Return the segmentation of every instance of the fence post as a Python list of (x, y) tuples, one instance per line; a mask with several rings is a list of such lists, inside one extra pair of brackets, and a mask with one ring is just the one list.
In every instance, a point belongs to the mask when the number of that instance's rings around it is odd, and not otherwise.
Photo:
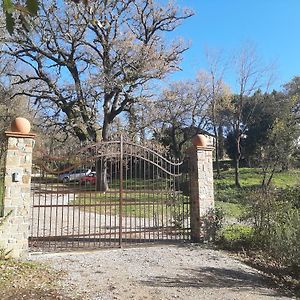
[(4, 187), (4, 216), (9, 215), (0, 227), (0, 247), (10, 252), (10, 256), (14, 258), (25, 258), (28, 254), (28, 243), (30, 219), (30, 204), (31, 202), (30, 191), (32, 160), (32, 153), (34, 145), (34, 141), (35, 135), (30, 133), (30, 123), (25, 119), (29, 125), (29, 129), (22, 132), (18, 131), (19, 129), (12, 126), (12, 131), (6, 131), (7, 144), (5, 162)]
[[(190, 186), (191, 206), (190, 211), (191, 233), (191, 239), (196, 242), (202, 241), (206, 239), (208, 235), (207, 220), (208, 214), (214, 207), (214, 198), (213, 175), (213, 152), (214, 148), (206, 145), (206, 140), (205, 136), (199, 135), (197, 136), (192, 141), (193, 145), (189, 150), (189, 154), (190, 160), (189, 164), (190, 176)], [(203, 142), (199, 143), (199, 136)]]

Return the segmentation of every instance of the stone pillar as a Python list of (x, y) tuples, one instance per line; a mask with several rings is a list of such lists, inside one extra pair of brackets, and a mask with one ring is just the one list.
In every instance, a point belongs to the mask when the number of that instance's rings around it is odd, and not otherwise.
[(213, 152), (214, 148), (206, 146), (206, 143), (200, 146), (193, 140), (194, 147), (193, 145), (189, 150), (189, 155), (190, 159), (189, 163), (190, 177), (190, 186), (191, 206), (190, 210), (191, 234), (191, 239), (197, 242), (205, 240), (209, 234), (207, 226), (208, 222), (207, 218), (211, 218), (209, 214), (214, 208), (214, 198), (213, 175)]
[(8, 215), (8, 216), (0, 227), (0, 248), (10, 251), (9, 256), (15, 258), (25, 258), (28, 254), (28, 245), (30, 214), (30, 203), (31, 201), (30, 192), (32, 158), (32, 154), (35, 134), (6, 131), (5, 134), (7, 138), (7, 148), (5, 164), (4, 191), (4, 216)]

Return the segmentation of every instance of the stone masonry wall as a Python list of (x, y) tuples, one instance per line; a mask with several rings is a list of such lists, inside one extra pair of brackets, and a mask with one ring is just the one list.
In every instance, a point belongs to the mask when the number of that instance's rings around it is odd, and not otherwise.
[[(7, 144), (6, 161), (4, 183), (4, 215), (10, 214), (9, 216), (0, 227), (0, 248), (10, 251), (10, 256), (16, 258), (26, 257), (28, 253), (29, 220), (30, 208), (30, 184), (31, 178), (32, 152), (34, 144), (34, 135), (27, 135), (27, 136), (11, 133), (6, 133), (7, 137)], [(13, 174), (19, 174), (15, 178)]]
[(190, 176), (191, 184), (190, 182), (191, 196), (191, 236), (192, 240), (196, 241), (200, 241), (204, 239), (206, 227), (205, 229), (203, 220), (212, 209), (214, 209), (214, 198), (213, 175), (213, 147), (197, 147), (193, 146), (190, 150)]

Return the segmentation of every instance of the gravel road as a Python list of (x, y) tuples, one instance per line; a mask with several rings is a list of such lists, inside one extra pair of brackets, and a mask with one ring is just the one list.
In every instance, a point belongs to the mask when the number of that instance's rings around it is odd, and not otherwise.
[(99, 250), (92, 252), (45, 254), (33, 254), (30, 260), (45, 263), (57, 270), (65, 272), (66, 276), (61, 281), (62, 290), (63, 294), (80, 299), (98, 300), (121, 299), (167, 299), (242, 300), (279, 300), (294, 299), (281, 294), (275, 289), (271, 288), (268, 280), (261, 275), (254, 269), (229, 256), (224, 252), (205, 248), (204, 246), (186, 244), (188, 245), (163, 245), (140, 248)]

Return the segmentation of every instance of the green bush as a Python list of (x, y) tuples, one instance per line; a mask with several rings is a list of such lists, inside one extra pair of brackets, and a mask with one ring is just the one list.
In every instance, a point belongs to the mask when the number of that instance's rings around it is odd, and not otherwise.
[(217, 242), (220, 247), (224, 249), (231, 250), (238, 250), (247, 249), (251, 248), (253, 239), (253, 233), (254, 231), (252, 227), (250, 226), (238, 224), (235, 224), (227, 226), (222, 230), (220, 232), (217, 238)]
[(222, 227), (223, 222), (224, 218), (224, 212), (223, 210), (219, 208), (214, 208), (216, 209), (210, 209), (207, 213), (206, 215), (201, 218), (203, 233), (202, 231), (203, 236), (203, 240), (208, 242), (217, 240), (216, 239), (216, 237), (219, 231)]
[(273, 224), (271, 230), (269, 238), (269, 251), (275, 259), (281, 263), (294, 269), (300, 269), (300, 249), (299, 245), (300, 241), (300, 209), (292, 209), (287, 211), (284, 215), (279, 217), (281, 219), (275, 219)]
[(297, 187), (291, 187), (286, 189), (282, 189), (279, 193), (281, 193), (281, 199), (283, 199), (288, 202), (292, 204), (295, 208), (300, 209), (300, 186), (295, 186)]
[(248, 221), (252, 221), (253, 227), (253, 235), (252, 246), (257, 247), (265, 251), (270, 256), (274, 258), (280, 264), (296, 269), (300, 269), (300, 249), (299, 245), (300, 237), (300, 209), (295, 206), (295, 203), (290, 191), (282, 191), (260, 189), (250, 194), (247, 200), (248, 202), (248, 211), (246, 217)]

